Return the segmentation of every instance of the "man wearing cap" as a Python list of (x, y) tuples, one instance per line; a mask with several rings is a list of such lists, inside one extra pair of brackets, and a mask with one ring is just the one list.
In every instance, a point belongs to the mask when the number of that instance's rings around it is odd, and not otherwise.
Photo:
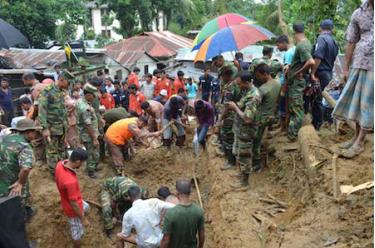
[(129, 98), (129, 107), (128, 111), (134, 111), (139, 115), (143, 114), (142, 113), (141, 105), (146, 99), (142, 92), (140, 92), (135, 84), (131, 84), (133, 85), (129, 85), (129, 89), (130, 93)]
[(46, 87), (41, 93), (39, 100), (39, 111), (38, 120), (43, 130), (42, 133), (46, 143), (46, 151), (47, 163), (51, 174), (54, 175), (54, 169), (58, 161), (65, 158), (65, 147), (64, 140), (68, 128), (67, 121), (67, 112), (64, 104), (66, 100), (64, 100), (69, 84), (67, 74), (63, 71), (59, 76), (59, 77), (57, 82)]
[(323, 111), (321, 91), (323, 91), (332, 79), (333, 76), (332, 73), (334, 65), (338, 52), (338, 46), (332, 35), (333, 25), (333, 21), (329, 19), (321, 21), (320, 28), (320, 33), (314, 46), (313, 56), (315, 63), (311, 71), (311, 78), (313, 82), (320, 86), (320, 90), (316, 92), (316, 94), (312, 102), (312, 123), (315, 129), (319, 130), (323, 122)]
[(286, 73), (288, 88), (287, 96), (288, 102), (288, 107), (290, 118), (288, 129), (288, 139), (291, 141), (295, 141), (297, 137), (299, 129), (301, 128), (304, 116), (303, 99), (303, 93), (306, 86), (306, 82), (305, 77), (311, 66), (313, 66), (315, 62), (311, 55), (312, 47), (310, 42), (306, 37), (304, 33), (304, 24), (300, 23), (293, 24), (294, 36), (296, 43), (296, 48), (292, 63)]
[(22, 204), (25, 209), (26, 219), (30, 218), (33, 211), (29, 199), (30, 195), (28, 181), (28, 176), (33, 166), (33, 151), (30, 143), (35, 137), (35, 132), (37, 129), (34, 122), (30, 119), (23, 119), (18, 122), (16, 127), (12, 129), (13, 133), (4, 137), (0, 143), (0, 197), (11, 196), (22, 196)]
[(167, 90), (164, 89), (159, 92), (161, 93), (152, 100), (154, 100), (162, 104), (163, 105), (167, 102), (168, 98), (167, 94), (168, 96)]
[(252, 153), (253, 145), (258, 129), (259, 124), (257, 116), (259, 112), (259, 108), (261, 101), (261, 96), (258, 89), (251, 83), (251, 74), (247, 71), (242, 71), (237, 75), (236, 82), (241, 91), (246, 92), (244, 96), (237, 102), (231, 101), (227, 103), (227, 108), (235, 112), (235, 115), (233, 123), (234, 141), (232, 153), (235, 155), (240, 168), (241, 176), (239, 183), (232, 184), (232, 187), (238, 188), (239, 187), (249, 187), (249, 176), (251, 171), (253, 155)]
[[(129, 177), (121, 176), (115, 176), (117, 177), (108, 178), (104, 181), (100, 195), (100, 202), (102, 206), (102, 215), (104, 222), (104, 228), (107, 235), (109, 236), (112, 234), (112, 230), (114, 226), (112, 217), (114, 217), (113, 210), (118, 210), (122, 207), (125, 211), (131, 207), (131, 201), (128, 194), (128, 191), (131, 186), (138, 186), (136, 182)], [(143, 196), (146, 197), (148, 192), (144, 189), (141, 189)], [(119, 212), (118, 215), (122, 215)]]
[(92, 103), (96, 96), (97, 88), (87, 82), (84, 87), (84, 97), (80, 99), (77, 103), (76, 107), (77, 121), (77, 126), (80, 136), (81, 142), (84, 146), (88, 154), (87, 164), (86, 165), (88, 176), (95, 179), (95, 172), (97, 168), (99, 161), (99, 146), (98, 135), (99, 137), (98, 120), (93, 107), (92, 108)]

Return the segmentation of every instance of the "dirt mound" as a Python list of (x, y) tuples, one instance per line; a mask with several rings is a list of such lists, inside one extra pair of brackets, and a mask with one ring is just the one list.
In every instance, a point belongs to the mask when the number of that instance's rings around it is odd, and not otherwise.
[[(202, 196), (206, 217), (206, 248), (213, 248), (284, 247), (282, 248), (322, 247), (330, 242), (337, 243), (335, 247), (373, 247), (373, 189), (358, 192), (337, 203), (333, 198), (331, 159), (333, 155), (326, 149), (319, 150), (319, 160), (326, 160), (315, 169), (306, 168), (298, 149), (298, 143), (290, 144), (285, 137), (277, 137), (272, 139), (267, 167), (259, 173), (252, 174), (250, 178), (251, 189), (247, 190), (233, 190), (229, 184), (236, 179), (237, 170), (221, 171), (220, 167), (224, 161), (215, 151), (215, 147), (209, 145), (208, 153), (203, 153), (198, 159), (194, 156), (190, 140), (188, 147), (182, 150), (177, 148), (168, 151), (163, 148), (152, 150), (138, 150), (134, 159), (126, 163), (126, 174), (136, 180), (140, 185), (148, 188), (151, 196), (155, 196), (159, 186), (167, 186), (174, 192), (176, 179), (183, 177), (191, 178), (196, 174)], [(30, 180), (34, 202), (38, 209), (37, 214), (28, 226), (29, 239), (39, 240), (39, 247), (70, 247), (70, 236), (68, 224), (61, 211), (58, 192), (46, 169), (39, 167), (33, 170)], [(357, 185), (373, 179), (373, 139), (369, 139), (365, 153), (352, 160), (337, 159), (337, 181), (339, 185), (348, 184)], [(105, 237), (102, 231), (103, 227), (98, 210), (93, 207), (88, 216), (91, 224), (83, 240), (84, 247), (113, 247), (114, 243)], [(82, 170), (79, 175), (84, 198), (97, 201), (101, 181), (113, 173), (106, 162), (97, 180), (88, 179)], [(320, 135), (326, 147), (330, 147), (339, 141), (347, 139), (351, 133), (347, 130), (347, 136), (337, 136), (329, 130), (322, 130)], [(198, 202), (195, 190), (192, 198)]]

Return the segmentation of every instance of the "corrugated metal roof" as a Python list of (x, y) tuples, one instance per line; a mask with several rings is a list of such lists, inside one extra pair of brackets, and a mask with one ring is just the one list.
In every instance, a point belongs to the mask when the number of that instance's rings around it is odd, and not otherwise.
[(47, 68), (52, 66), (57, 63), (60, 64), (66, 61), (65, 51), (52, 51), (40, 49), (18, 49), (12, 48), (8, 50), (4, 49), (0, 50), (0, 56), (2, 56), (11, 59), (11, 60), (15, 66), (14, 70), (15, 69), (28, 69)]
[(107, 51), (106, 53), (120, 63), (124, 65), (129, 66), (134, 65), (138, 59), (146, 53), (148, 55), (155, 58), (167, 58), (172, 57), (176, 55), (178, 49), (192, 46), (192, 40), (175, 34), (171, 32), (167, 31), (163, 31), (159, 32), (145, 32), (140, 35), (125, 39), (113, 44), (106, 46)]

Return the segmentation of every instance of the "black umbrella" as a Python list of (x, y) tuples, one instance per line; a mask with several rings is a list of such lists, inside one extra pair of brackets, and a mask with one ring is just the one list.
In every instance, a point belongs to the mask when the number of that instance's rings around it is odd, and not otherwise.
[(24, 45), (28, 47), (29, 46), (29, 42), (27, 38), (17, 29), (13, 26), (6, 22), (2, 19), (0, 17), (0, 49), (3, 48), (9, 49), (9, 48), (14, 46), (17, 45)]

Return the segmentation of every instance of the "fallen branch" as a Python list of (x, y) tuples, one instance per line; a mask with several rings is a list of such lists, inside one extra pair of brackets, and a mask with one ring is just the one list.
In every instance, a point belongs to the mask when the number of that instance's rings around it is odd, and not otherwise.
[(269, 194), (267, 194), (268, 197), (276, 202), (281, 206), (285, 208), (289, 207), (288, 206), (288, 204), (280, 200), (279, 200), (273, 196)]
[(341, 185), (340, 188), (342, 194), (350, 195), (351, 194), (360, 190), (364, 189), (368, 189), (374, 187), (374, 181), (370, 181), (356, 186), (355, 187), (352, 185)]
[(203, 208), (203, 205), (201, 196), (198, 183), (196, 178), (194, 174), (193, 176), (193, 180), (197, 191), (199, 203), (201, 208)]
[(97, 207), (97, 208), (102, 209), (102, 208), (101, 204), (98, 203), (94, 201), (87, 199), (85, 199), (86, 202)]
[(334, 199), (337, 199), (337, 174), (336, 169), (338, 154), (335, 153), (333, 156), (332, 161), (332, 169), (333, 177), (332, 175), (333, 195)]

